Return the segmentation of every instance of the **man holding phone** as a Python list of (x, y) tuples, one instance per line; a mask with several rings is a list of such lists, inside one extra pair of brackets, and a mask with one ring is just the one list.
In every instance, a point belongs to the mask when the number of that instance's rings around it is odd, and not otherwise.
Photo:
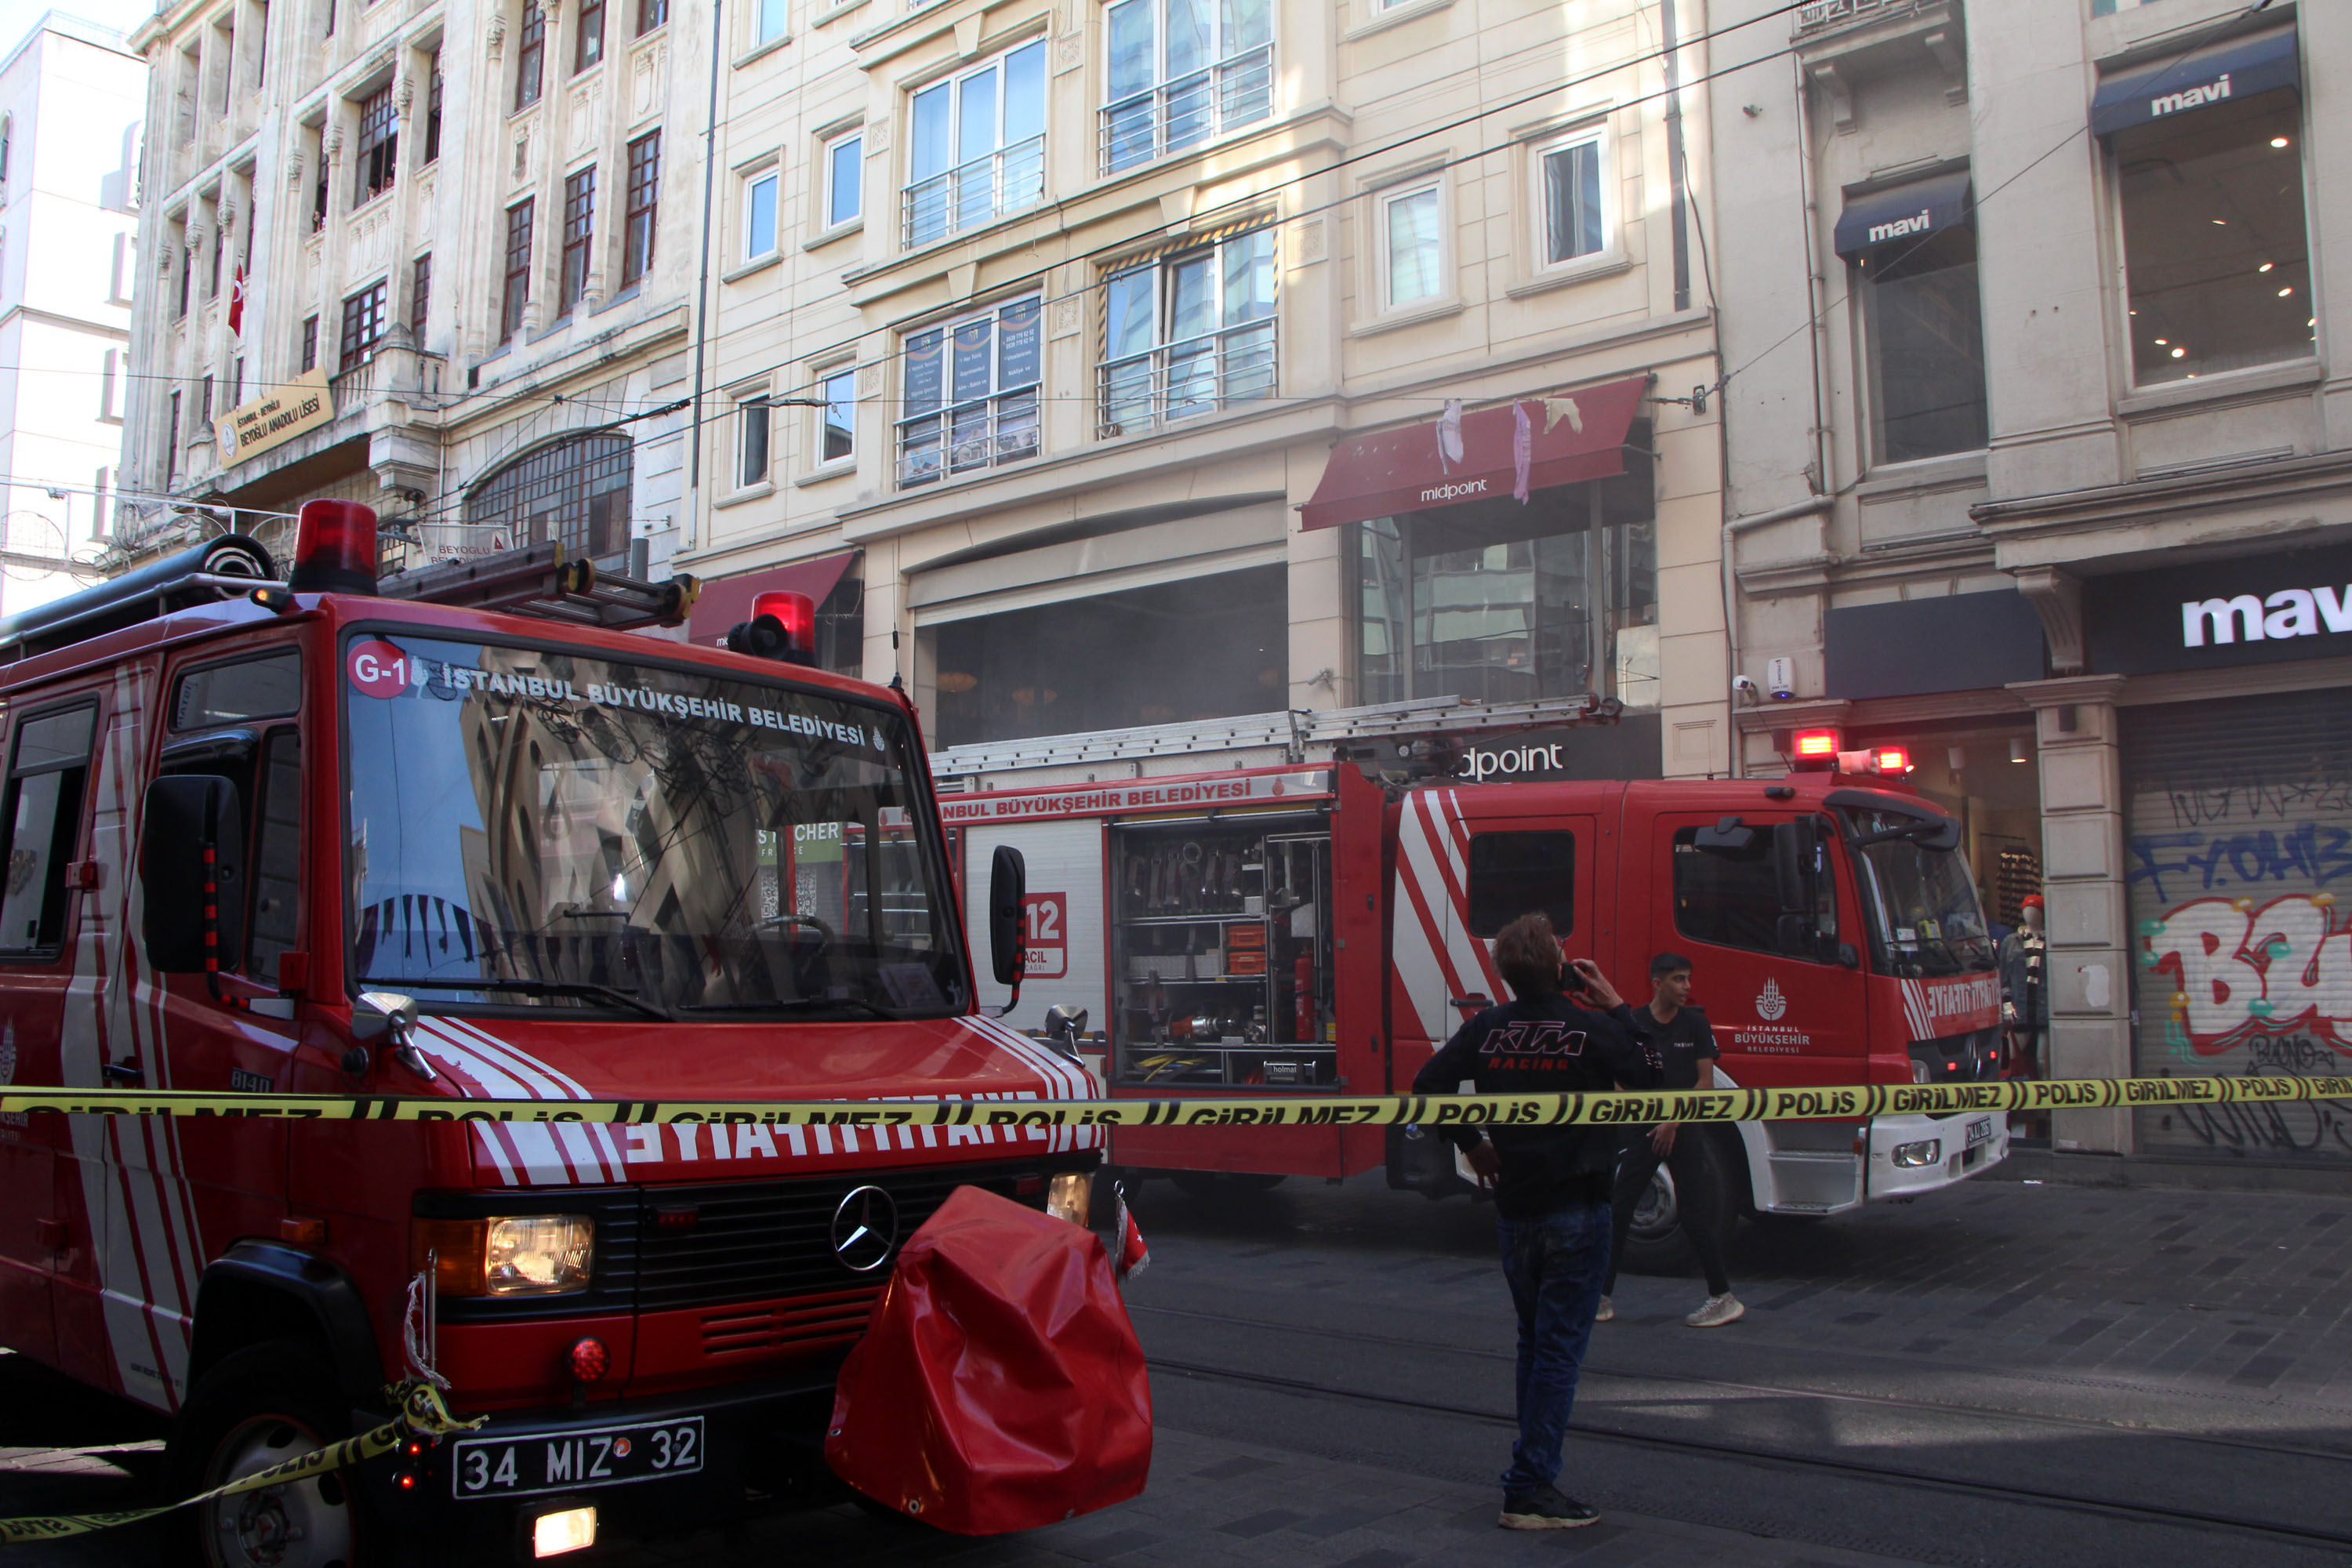
[[(1432, 1130), (1461, 1149), (1482, 1184), (1494, 1186), (1503, 1268), (1517, 1317), (1517, 1405), (1519, 1433), (1503, 1483), (1502, 1527), (1519, 1530), (1569, 1529), (1595, 1522), (1599, 1512), (1557, 1490), (1564, 1433), (1610, 1261), (1612, 1173), (1617, 1144), (1613, 1128), (1499, 1126), (1491, 1131), (1444, 1124)], [(1512, 921), (1495, 941), (1495, 962), (1516, 999), (1472, 1016), (1413, 1079), (1412, 1092), (1432, 1096), (1458, 1093), (1466, 1080), (1481, 1094), (1655, 1089), (1663, 1077), (1660, 1060), (1637, 1032), (1631, 1011), (1594, 963), (1580, 958), (1568, 967), (1549, 919), (1538, 910)], [(1562, 994), (1572, 987), (1584, 1005)]]

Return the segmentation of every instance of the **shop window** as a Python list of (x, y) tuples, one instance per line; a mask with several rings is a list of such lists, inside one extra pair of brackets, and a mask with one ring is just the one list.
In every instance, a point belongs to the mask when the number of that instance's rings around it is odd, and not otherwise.
[(391, 189), (397, 176), (398, 115), (393, 101), (393, 88), (389, 82), (360, 101), (352, 204), (355, 207)]
[(1659, 679), (1655, 532), (1646, 471), (1594, 483), (1535, 490), (1525, 506), (1506, 496), (1373, 521), (1355, 526), (1360, 700), (1370, 704), (1456, 694), (1474, 700), (1513, 701), (1601, 693), (1637, 709), (1657, 704)]
[(585, 296), (590, 271), (593, 234), (596, 171), (593, 165), (567, 177), (564, 186), (563, 231), (558, 311), (568, 316)]
[(625, 554), (628, 548), (633, 446), (627, 436), (594, 433), (551, 442), (499, 469), (474, 490), (467, 504), (467, 522), (482, 528), (502, 530), (517, 542), (560, 542), (567, 557), (611, 558)]
[(1594, 125), (1538, 147), (1533, 161), (1537, 196), (1533, 206), (1541, 225), (1538, 239), (1540, 266), (1547, 268), (1566, 266), (1602, 253), (1611, 246), (1610, 214), (1605, 187), (1605, 139), (1602, 128)]
[(1273, 110), (1272, 0), (1120, 0), (1107, 10), (1108, 101), (1100, 112), (1100, 167), (1111, 174), (1197, 144), (1231, 129), (1267, 119)]
[(1670, 851), (1676, 932), (1694, 942), (1815, 961), (1834, 953), (1837, 927), (1834, 883), (1825, 836), (1813, 837), (1809, 883), (1814, 893), (1810, 917), (1783, 906), (1779, 841), (1770, 824), (1749, 824), (1749, 840), (1743, 848), (1699, 845), (1697, 826), (1675, 831)]
[(0, 817), (6, 833), (5, 889), (0, 889), (0, 953), (18, 955), (56, 952), (63, 941), (68, 896), (65, 871), (79, 841), (82, 803), (95, 730), (96, 708), (85, 706), (25, 719), (17, 730)]
[(909, 182), (903, 193), (903, 243), (909, 247), (923, 245), (973, 228), (1044, 199), (1046, 45), (1042, 39), (912, 94), (909, 105)]
[(1874, 450), (1876, 462), (1893, 463), (1983, 448), (1988, 441), (1988, 413), (1974, 225), (1962, 224), (1876, 246), (1855, 258), (1864, 311), (1871, 378)]
[(1275, 230), (1266, 227), (1111, 275), (1106, 282), (1105, 359), (1098, 371), (1101, 434), (1107, 437), (1140, 434), (1174, 421), (1272, 397), (1276, 383), (1276, 275)]
[(1439, 184), (1433, 183), (1375, 195), (1379, 216), (1381, 307), (1388, 310), (1438, 297), (1444, 292), (1443, 198)]
[(625, 288), (639, 282), (649, 270), (655, 246), (660, 171), (660, 133), (657, 130), (632, 141), (627, 145), (627, 178), (621, 282)]
[(1511, 921), (1530, 911), (1545, 912), (1557, 934), (1565, 936), (1573, 930), (1574, 903), (1575, 839), (1570, 831), (1546, 830), (1474, 835), (1469, 843), (1466, 923), (1472, 935), (1491, 941)]
[(828, 229), (857, 219), (862, 213), (863, 132), (853, 132), (836, 137), (824, 144), (822, 161), (824, 184), (824, 226)]
[(2301, 94), (2282, 89), (2236, 100), (2225, 100), (2119, 131), (2111, 139), (2121, 211), (2134, 374), (2138, 384), (2148, 384), (2313, 355), (2315, 333), (2301, 156)]
[(1039, 397), (1042, 369), (1042, 300), (1033, 296), (995, 306), (981, 313), (911, 334), (905, 341), (902, 367), (904, 416), (897, 426), (898, 479), (902, 488), (934, 482), (943, 475), (976, 470), (1036, 455), (1039, 446)]
[(1205, 576), (947, 623), (926, 630), (938, 696), (934, 733), (941, 746), (1270, 712), (1287, 703), (1288, 605), (1286, 568), (1276, 565)]

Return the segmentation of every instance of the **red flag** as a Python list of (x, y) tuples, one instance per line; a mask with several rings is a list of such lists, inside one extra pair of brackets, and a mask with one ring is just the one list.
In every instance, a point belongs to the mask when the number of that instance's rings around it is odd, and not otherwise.
[(1146, 1242), (1127, 1204), (1123, 1184), (1115, 1187), (1117, 1198), (1115, 1278), (1121, 1282), (1148, 1267), (1150, 1257)]
[(226, 320), (230, 332), (240, 339), (245, 301), (245, 274), (240, 263), (233, 273), (232, 285)]

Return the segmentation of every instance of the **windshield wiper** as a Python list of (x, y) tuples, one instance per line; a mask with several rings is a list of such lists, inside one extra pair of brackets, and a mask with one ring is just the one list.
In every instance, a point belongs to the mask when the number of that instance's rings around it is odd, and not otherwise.
[(711, 1003), (684, 1003), (679, 1005), (679, 1011), (799, 1013), (837, 1007), (854, 1010), (877, 1018), (897, 1019), (906, 1016), (859, 997), (803, 996), (767, 1001), (743, 1001)]
[(439, 981), (426, 976), (362, 976), (361, 984), (410, 985), (426, 989), (472, 990), (512, 992), (527, 995), (570, 996), (605, 1001), (630, 1009), (645, 1016), (665, 1022), (676, 1021), (672, 1015), (642, 999), (637, 994), (596, 983), (524, 980), (488, 980), (472, 977)]

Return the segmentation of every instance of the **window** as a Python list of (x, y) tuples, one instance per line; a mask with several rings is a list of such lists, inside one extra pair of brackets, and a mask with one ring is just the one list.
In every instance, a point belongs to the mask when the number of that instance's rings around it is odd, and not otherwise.
[(507, 531), (516, 543), (561, 542), (567, 554), (602, 559), (625, 554), (629, 544), (629, 506), (633, 477), (633, 443), (625, 434), (600, 433), (562, 438), (519, 458), (481, 483), (467, 501), (467, 522)]
[(199, 426), (208, 426), (214, 415), (215, 376), (207, 374), (200, 379), (200, 400)]
[(1474, 936), (1491, 941), (1512, 921), (1538, 910), (1549, 917), (1556, 933), (1565, 936), (1573, 930), (1575, 842), (1571, 832), (1547, 830), (1480, 834), (1471, 837), (1469, 848), (1467, 927)]
[(409, 327), (413, 342), (421, 347), (424, 342), (429, 319), (433, 259), (429, 253), (416, 258), (413, 265), (411, 310)]
[(1164, 423), (1272, 396), (1276, 386), (1276, 232), (1266, 227), (1114, 274), (1107, 280), (1106, 358), (1099, 370), (1100, 426), (1104, 436), (1134, 435)]
[(167, 488), (175, 481), (180, 456), (183, 405), (183, 393), (175, 390), (169, 395), (167, 436), (165, 453), (164, 483)]
[(1534, 161), (1538, 191), (1534, 210), (1539, 215), (1538, 261), (1545, 268), (1561, 266), (1606, 250), (1609, 241), (1602, 162), (1603, 140), (1597, 126), (1540, 147)]
[(514, 108), (519, 110), (536, 103), (541, 95), (546, 37), (546, 18), (533, 0), (526, 0), (517, 42)]
[(207, 300), (217, 300), (220, 290), (222, 265), (226, 248), (226, 235), (215, 208), (212, 224), (213, 230), (208, 271)]
[(1039, 387), (1042, 367), (1042, 300), (1032, 295), (952, 322), (911, 334), (905, 340), (902, 368), (904, 416), (898, 425), (899, 483), (904, 487), (933, 482), (944, 474), (974, 470), (1035, 455), (1039, 442)]
[(119, 424), (122, 418), (123, 389), (121, 383), (126, 369), (122, 350), (108, 349), (102, 352), (100, 418)]
[(299, 371), (307, 372), (317, 367), (320, 318), (314, 314), (304, 319), (301, 325)]
[(938, 746), (1262, 713), (1283, 705), (1288, 686), (1288, 570), (1279, 563), (1209, 574), (947, 622), (918, 633), (930, 645)]
[(668, 16), (668, 0), (637, 0), (636, 23), (636, 34), (641, 37), (665, 25)]
[(819, 462), (825, 465), (847, 460), (854, 456), (856, 419), (855, 368), (846, 366), (821, 376), (818, 384), (822, 401), (819, 450)]
[(764, 44), (783, 37), (787, 32), (789, 20), (789, 0), (754, 0), (754, 15), (757, 30), (755, 44)]
[[(1826, 834), (1806, 819), (1779, 826), (1801, 830), (1795, 837), (1769, 823), (1748, 823), (1749, 841), (1744, 848), (1701, 847), (1696, 826), (1676, 829), (1670, 846), (1676, 931), (1692, 941), (1819, 962), (1834, 958), (1837, 926), (1834, 878)], [(1801, 858), (1787, 879), (1801, 900), (1792, 907), (1784, 906), (1780, 855), (1786, 849)]]
[(430, 57), (426, 110), (422, 160), (426, 166), (436, 163), (440, 153), (444, 96), (444, 81), (440, 67), (440, 56), (437, 50)]
[(1379, 217), (1381, 309), (1390, 310), (1438, 297), (1444, 290), (1444, 248), (1442, 232), (1442, 194), (1438, 184), (1433, 184), (1393, 192), (1381, 192), (1374, 196)]
[(604, 51), (604, 0), (581, 0), (577, 15), (573, 71), (577, 75), (601, 62)]
[(2135, 381), (2147, 384), (2311, 355), (2316, 345), (2300, 146), (2303, 132), (2300, 92), (2284, 89), (2165, 116), (2119, 132), (2111, 138), (2120, 196)]
[(189, 308), (192, 281), (194, 252), (190, 247), (184, 225), (174, 226), (173, 237), (179, 262), (175, 312), (175, 319), (184, 319)]
[(257, 91), (266, 83), (269, 31), (269, 6), (267, 0), (262, 0), (256, 7), (256, 26), (251, 84)]
[(744, 187), (743, 212), (744, 260), (754, 260), (775, 254), (777, 247), (777, 205), (780, 174), (773, 169), (747, 178)]
[(392, 188), (396, 177), (398, 124), (392, 87), (388, 84), (365, 98), (360, 104), (353, 206), (359, 205)]
[(622, 283), (625, 288), (637, 283), (649, 271), (655, 250), (660, 166), (660, 132), (654, 132), (627, 143), (627, 177), (622, 263)]
[(63, 943), (68, 899), (66, 870), (79, 843), (82, 804), (95, 731), (96, 708), (87, 706), (26, 718), (17, 729), (0, 817), (6, 832), (5, 888), (0, 888), (0, 952), (20, 954), (57, 951)]
[(769, 396), (764, 393), (739, 399), (736, 405), (737, 486), (749, 487), (767, 482), (770, 476), (770, 439), (772, 410)]
[(113, 236), (109, 303), (122, 305), (131, 303), (137, 264), (137, 239), (135, 234), (125, 232)]
[(530, 292), (534, 201), (528, 199), (508, 209), (500, 330), (502, 341), (510, 341), (520, 332)]
[(1874, 247), (1856, 257), (1870, 364), (1874, 460), (1891, 464), (1986, 447), (1989, 427), (1973, 224), (1962, 224)]
[(1272, 0), (1121, 0), (1108, 8), (1108, 101), (1100, 115), (1100, 161), (1105, 173), (1116, 172), (1208, 140), (1231, 128), (1265, 119), (1273, 108)]
[(92, 538), (99, 540), (109, 539), (113, 533), (115, 469), (112, 466), (101, 465), (95, 469), (93, 483), (93, 513)]
[(340, 347), (339, 371), (348, 371), (372, 359), (386, 326), (387, 282), (380, 281), (344, 300), (342, 306)]
[(240, 355), (231, 360), (228, 401), (227, 407), (234, 408), (242, 405), (246, 358)]
[(255, 775), (254, 832), (249, 859), (252, 908), (247, 928), (246, 971), (268, 984), (277, 984), (280, 956), (300, 945), (297, 920), (300, 879), (300, 802), (302, 780), (299, 730), (290, 724), (272, 727), (264, 741)]
[(316, 233), (321, 230), (328, 212), (331, 172), (325, 150), (325, 132), (323, 125), (310, 129), (306, 138), (310, 167), (314, 170), (310, 231)]
[(824, 185), (824, 226), (829, 229), (858, 218), (862, 213), (863, 132), (854, 132), (837, 137), (825, 143), (822, 152)]
[(337, 0), (322, 0), (322, 16), (321, 37), (331, 37), (334, 35), (337, 16)]
[(1045, 45), (1042, 40), (913, 94), (910, 105), (909, 184), (904, 193), (904, 244), (920, 246), (978, 226), (1042, 200), (1044, 192)]
[[(1534, 489), (1524, 507), (1507, 495), (1371, 521), (1356, 527), (1360, 700), (1370, 704), (1456, 694), (1472, 700), (1515, 701), (1601, 692), (1636, 709), (1657, 704), (1659, 670), (1656, 544), (1649, 479), (1645, 470), (1589, 484)], [(1629, 443), (1648, 439), (1638, 425)]]
[(565, 181), (559, 305), (559, 312), (567, 316), (584, 296), (588, 281), (593, 240), (595, 171), (593, 165), (570, 175)]
[(169, 721), (171, 730), (180, 731), (291, 715), (299, 711), (300, 697), (299, 652), (289, 651), (190, 670), (178, 681)]

